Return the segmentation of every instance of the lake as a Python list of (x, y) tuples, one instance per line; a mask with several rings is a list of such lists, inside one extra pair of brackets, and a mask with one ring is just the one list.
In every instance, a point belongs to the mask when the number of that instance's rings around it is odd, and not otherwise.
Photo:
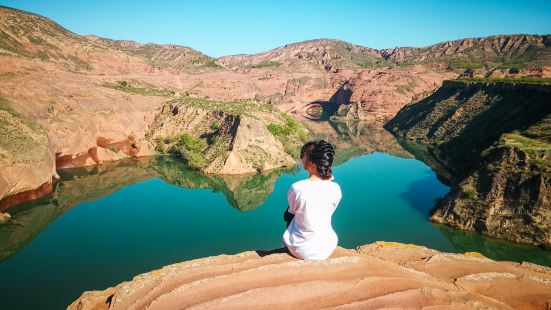
[[(281, 216), (287, 206), (286, 193), (292, 183), (308, 177), (300, 167), (244, 176), (223, 176), (205, 175), (189, 168), (180, 160), (168, 157), (152, 157), (135, 160), (131, 159), (96, 167), (59, 170), (61, 179), (52, 194), (39, 200), (12, 207), (7, 210), (13, 217), (12, 221), (0, 227), (0, 286), (3, 309), (63, 309), (87, 290), (100, 290), (127, 280), (138, 274), (170, 264), (196, 258), (226, 253), (231, 254), (249, 250), (268, 250), (279, 248), (285, 225)], [(535, 247), (504, 242), (429, 222), (428, 215), (436, 199), (445, 195), (449, 190), (429, 167), (406, 152), (388, 132), (370, 124), (319, 122), (311, 125), (320, 135), (338, 146), (333, 173), (343, 192), (343, 198), (333, 217), (333, 225), (342, 247), (350, 248), (380, 240), (413, 243), (448, 252), (476, 251), (494, 259), (520, 261), (524, 260), (551, 266), (551, 253)]]

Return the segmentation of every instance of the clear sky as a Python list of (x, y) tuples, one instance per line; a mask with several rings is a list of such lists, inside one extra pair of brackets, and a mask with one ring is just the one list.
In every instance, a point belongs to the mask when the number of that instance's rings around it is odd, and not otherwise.
[(319, 38), (334, 38), (374, 48), (390, 48), (398, 46), (425, 46), (444, 41), (469, 37), (519, 33), (538, 34), (551, 33), (551, 0), (506, 0), (488, 1), (484, 0), (438, 1), (421, 0), (367, 1), (261, 1), (197, 0), (181, 1), (97, 0), (93, 1), (67, 0), (36, 0), (18, 1), (0, 0), (0, 4), (40, 14), (52, 19), (66, 28), (78, 34), (92, 34), (115, 39), (129, 39), (144, 43), (172, 43), (191, 47), (214, 57), (243, 53), (256, 53), (290, 43)]

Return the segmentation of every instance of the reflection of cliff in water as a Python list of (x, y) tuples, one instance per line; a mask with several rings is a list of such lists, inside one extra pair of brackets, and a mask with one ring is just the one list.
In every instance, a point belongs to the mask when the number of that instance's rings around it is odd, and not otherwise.
[(528, 245), (513, 243), (484, 236), (475, 232), (455, 229), (441, 224), (432, 224), (450, 241), (456, 252), (460, 253), (471, 252), (478, 252), (494, 260), (510, 260), (518, 262), (527, 261), (547, 266), (551, 266), (551, 256), (548, 251), (543, 251), (536, 247)]
[(260, 173), (243, 175), (207, 175), (195, 170), (189, 168), (181, 161), (168, 158), (158, 158), (153, 168), (156, 176), (168, 183), (182, 187), (189, 188), (198, 188), (213, 189), (214, 192), (222, 192), (230, 205), (240, 211), (244, 212), (256, 209), (265, 201), (272, 192), (276, 182), (280, 175), (294, 169), (276, 169)]
[(284, 171), (276, 170), (250, 175), (226, 176), (206, 175), (187, 167), (182, 161), (168, 157), (149, 157), (151, 158), (130, 159), (87, 168), (64, 169), (59, 171), (61, 178), (51, 194), (43, 198), (10, 208), (6, 210), (12, 215), (12, 220), (0, 226), (0, 261), (4, 260), (17, 252), (36, 237), (56, 219), (69, 209), (84, 202), (99, 199), (127, 186), (154, 178), (159, 178), (170, 184), (187, 188), (204, 188), (223, 193), (231, 206), (242, 212), (248, 211), (258, 208), (264, 202), (274, 189), (275, 182)]
[(306, 125), (314, 132), (314, 139), (323, 139), (335, 145), (336, 151), (334, 165), (339, 165), (355, 157), (368, 154), (376, 151), (386, 153), (398, 157), (409, 158), (413, 157), (408, 152), (404, 150), (393, 135), (383, 128), (383, 124), (379, 122), (357, 121), (330, 120), (328, 121), (306, 121)]
[(449, 170), (444, 162), (440, 160), (438, 155), (439, 151), (436, 147), (431, 146), (414, 142), (406, 139), (396, 138), (397, 143), (399, 143), (402, 148), (407, 151), (414, 156), (417, 160), (421, 161), (430, 167), (436, 173), (439, 180), (444, 184), (449, 185), (452, 178), (453, 172)]

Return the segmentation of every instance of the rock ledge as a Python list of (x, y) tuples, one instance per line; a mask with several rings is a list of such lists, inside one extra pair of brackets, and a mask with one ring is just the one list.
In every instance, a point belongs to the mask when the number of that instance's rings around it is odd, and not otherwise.
[(324, 261), (303, 261), (281, 252), (249, 251), (234, 255), (220, 255), (174, 264), (137, 276), (132, 280), (102, 291), (85, 292), (68, 309), (185, 309), (302, 308), (312, 308), (366, 309), (386, 307), (411, 308), (431, 307), (453, 309), (489, 308), (494, 309), (548, 309), (551, 305), (551, 269), (530, 263), (497, 262), (476, 253), (457, 254), (445, 253), (415, 245), (390, 242), (376, 242), (350, 250), (339, 247), (331, 257)]

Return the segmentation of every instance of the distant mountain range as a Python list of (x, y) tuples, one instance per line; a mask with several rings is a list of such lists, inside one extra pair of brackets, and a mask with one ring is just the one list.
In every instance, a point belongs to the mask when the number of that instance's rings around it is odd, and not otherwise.
[[(171, 44), (161, 45), (77, 35), (45, 17), (6, 7), (0, 7), (0, 113), (0, 170), (0, 198), (35, 188), (50, 181), (56, 167), (84, 166), (126, 157), (153, 154), (155, 146), (146, 136), (163, 108), (167, 112), (171, 101), (185, 96), (213, 101), (251, 100), (272, 105), (279, 111), (292, 114), (310, 114), (314, 108), (320, 108), (325, 117), (382, 121), (390, 119), (406, 104), (426, 97), (432, 93), (446, 80), (461, 76), (551, 76), (551, 35), (500, 35), (451, 41), (420, 48), (409, 47), (379, 50), (330, 39), (320, 39), (290, 44), (259, 54), (226, 56), (215, 59), (191, 48)], [(221, 150), (221, 161), (232, 152), (230, 140), (228, 149)], [(202, 123), (205, 131), (210, 130), (212, 120), (206, 118)], [(282, 118), (268, 115), (264, 119), (280, 123)], [(162, 130), (174, 132), (191, 126), (184, 124), (179, 127)], [(231, 171), (238, 172), (242, 160), (235, 161)], [(244, 154), (249, 146), (248, 141), (240, 141)], [(285, 149), (278, 141), (274, 149)], [(264, 125), (252, 124), (252, 128), (264, 128)], [(233, 117), (225, 111), (224, 117)], [(264, 167), (257, 162), (254, 167)]]

